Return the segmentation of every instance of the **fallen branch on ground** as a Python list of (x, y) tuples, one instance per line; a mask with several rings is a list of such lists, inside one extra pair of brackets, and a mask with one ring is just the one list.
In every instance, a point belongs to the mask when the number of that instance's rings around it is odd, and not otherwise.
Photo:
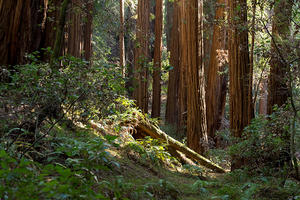
[(136, 127), (139, 133), (145, 136), (150, 136), (155, 139), (161, 139), (167, 142), (170, 147), (176, 150), (181, 152), (193, 160), (198, 162), (201, 166), (202, 165), (219, 173), (224, 173), (227, 171), (226, 170), (202, 156), (197, 153), (183, 144), (169, 136), (158, 128), (152, 124), (141, 121), (140, 121)]

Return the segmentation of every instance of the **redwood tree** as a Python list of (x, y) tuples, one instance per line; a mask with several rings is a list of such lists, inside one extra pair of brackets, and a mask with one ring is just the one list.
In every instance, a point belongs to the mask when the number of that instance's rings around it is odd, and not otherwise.
[(183, 63), (186, 64), (187, 96), (187, 145), (194, 150), (199, 153), (204, 153), (208, 146), (207, 129), (206, 119), (205, 96), (205, 81), (204, 76), (203, 53), (203, 0), (192, 0), (190, 1), (182, 1), (182, 16), (185, 21), (182, 25), (182, 30), (181, 34), (183, 34), (181, 38), (185, 40), (181, 44), (182, 50), (186, 52), (186, 56), (182, 55), (181, 59), (186, 61)]
[(179, 0), (178, 7), (179, 5), (178, 14), (179, 12), (178, 18), (179, 28), (178, 26), (179, 32), (179, 73), (178, 100), (178, 114), (177, 133), (180, 134), (184, 134), (185, 136), (185, 132), (187, 113), (187, 82), (186, 78), (188, 63), (187, 41), (187, 27), (186, 29), (187, 21), (187, 17), (186, 2), (182, 0)]
[[(241, 138), (243, 130), (250, 122), (253, 116), (253, 112), (249, 112), (248, 108), (250, 103), (249, 101), (252, 94), (249, 90), (250, 73), (249, 52), (248, 41), (247, 18), (247, 0), (233, 0), (229, 2), (229, 47), (229, 67), (230, 85), (229, 89), (230, 95), (230, 128), (233, 136), (236, 137)], [(243, 159), (234, 156), (232, 163), (232, 169), (240, 168), (243, 164)]]
[(268, 105), (267, 110), (268, 114), (271, 114), (273, 110), (272, 110), (274, 105), (278, 105), (279, 107), (286, 103), (290, 95), (288, 90), (287, 81), (287, 74), (289, 70), (289, 67), (285, 60), (286, 58), (285, 52), (288, 52), (288, 49), (286, 49), (284, 44), (287, 40), (289, 36), (290, 30), (289, 30), (291, 18), (292, 10), (292, 0), (280, 0), (275, 2), (274, 9), (274, 13), (272, 27), (271, 57), (270, 64), (270, 71), (268, 87)]
[(176, 126), (179, 122), (179, 118), (180, 116), (178, 112), (179, 112), (179, 84), (180, 86), (179, 79), (179, 75), (180, 77), (179, 70), (180, 72), (179, 65), (179, 59), (180, 55), (179, 48), (179, 25), (180, 21), (179, 16), (179, 12), (178, 1), (173, 2), (172, 15), (172, 20), (169, 19), (169, 22), (172, 22), (172, 24), (167, 24), (167, 26), (171, 26), (172, 28), (169, 37), (170, 37), (169, 42), (170, 58), (170, 62), (171, 68), (169, 72), (168, 88), (167, 97), (166, 114), (165, 118), (167, 123), (172, 125), (176, 127)]
[(84, 52), (84, 56), (85, 60), (90, 61), (90, 60), (92, 56), (92, 41), (93, 23), (93, 16), (94, 4), (94, 0), (86, 0), (83, 2), (85, 2), (86, 20), (85, 19), (83, 34), (84, 32), (84, 46), (83, 48)]
[(137, 17), (136, 38), (135, 54), (134, 75), (135, 79), (133, 96), (136, 101), (136, 105), (145, 113), (149, 112), (148, 111), (148, 69), (147, 69), (149, 54), (149, 40), (150, 18), (150, 1), (140, 0), (138, 2), (137, 12), (138, 18)]
[(154, 52), (153, 73), (153, 88), (152, 107), (152, 111), (151, 116), (154, 118), (160, 117), (161, 97), (161, 83), (160, 85), (161, 79), (161, 75), (160, 77), (161, 71), (161, 65), (162, 45), (162, 33), (163, 23), (162, 25), (163, 19), (163, 1), (161, 0), (156, 0), (155, 9), (155, 37)]
[(211, 51), (207, 77), (206, 100), (207, 110), (207, 116), (208, 136), (213, 139), (217, 142), (215, 136), (215, 132), (220, 128), (222, 119), (224, 115), (227, 87), (228, 75), (224, 73), (225, 69), (228, 64), (228, 57), (227, 36), (227, 32), (225, 28), (225, 14), (226, 10), (227, 0), (218, 0), (216, 9), (215, 22), (213, 29), (213, 35)]
[(47, 1), (41, 0), (0, 0), (0, 59), (0, 65), (11, 65), (22, 64), (26, 62), (25, 57), (25, 53), (30, 53), (39, 49), (41, 45), (42, 33), (44, 28), (46, 16), (46, 7)]

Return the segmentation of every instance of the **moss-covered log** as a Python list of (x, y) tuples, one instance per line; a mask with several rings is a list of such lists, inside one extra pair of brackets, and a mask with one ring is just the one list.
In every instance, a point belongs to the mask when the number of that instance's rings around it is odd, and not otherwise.
[(226, 172), (226, 170), (212, 162), (206, 158), (200, 155), (185, 145), (176, 140), (169, 136), (158, 128), (152, 124), (141, 121), (136, 127), (139, 133), (143, 135), (148, 135), (152, 137), (152, 138), (165, 140), (171, 148), (176, 149), (176, 150), (181, 152), (193, 160), (198, 162), (199, 164), (204, 166), (215, 171), (215, 172), (224, 173)]

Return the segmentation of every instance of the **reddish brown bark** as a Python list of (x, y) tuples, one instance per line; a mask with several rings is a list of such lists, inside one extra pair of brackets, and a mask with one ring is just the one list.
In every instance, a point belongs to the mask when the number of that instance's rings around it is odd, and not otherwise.
[(150, 8), (149, 1), (139, 0), (138, 3), (137, 13), (138, 15), (136, 33), (136, 41), (135, 56), (134, 73), (135, 81), (134, 86), (135, 86), (133, 94), (135, 101), (136, 99), (136, 104), (144, 113), (148, 113), (148, 101), (149, 97), (148, 92), (148, 70), (147, 68), (149, 56), (149, 41), (150, 19)]
[(179, 92), (179, 58), (179, 12), (178, 3), (176, 0), (173, 5), (173, 10), (172, 29), (170, 32), (170, 42), (169, 46), (170, 52), (170, 64), (172, 68), (169, 72), (168, 91), (167, 95), (166, 116), (166, 122), (169, 124), (176, 126), (179, 122), (178, 117), (179, 119), (178, 110), (178, 106), (179, 101), (178, 100), (179, 96), (178, 92)]
[[(250, 113), (248, 109), (252, 93), (249, 92), (250, 69), (249, 60), (248, 38), (247, 23), (247, 0), (234, 0), (229, 2), (229, 19), (230, 23), (229, 38), (229, 65), (230, 87), (230, 126), (232, 133), (233, 137), (241, 137), (244, 128), (250, 123), (252, 114)], [(232, 169), (240, 168), (243, 164), (243, 160), (237, 157), (233, 157), (232, 165)]]
[(202, 1), (194, 0), (189, 1), (182, 1), (181, 8), (183, 19), (186, 22), (182, 24), (182, 40), (181, 47), (185, 52), (186, 57), (182, 54), (182, 59), (186, 65), (187, 95), (187, 145), (192, 149), (201, 154), (205, 152), (208, 146), (207, 129), (206, 119), (205, 96), (205, 81), (204, 76), (203, 53), (203, 6)]
[(161, 75), (160, 77), (161, 71), (161, 66), (162, 46), (162, 33), (163, 23), (162, 25), (163, 19), (163, 1), (161, 0), (156, 0), (155, 11), (155, 36), (154, 53), (153, 74), (153, 88), (152, 107), (152, 111), (151, 116), (154, 118), (160, 117), (161, 105), (161, 83), (160, 85), (161, 79)]
[(92, 39), (93, 23), (93, 19), (94, 1), (92, 0), (85, 0), (86, 14), (86, 18), (84, 26), (84, 48), (83, 46), (84, 52), (84, 56), (85, 60), (90, 61), (92, 56)]
[(216, 10), (215, 20), (210, 58), (209, 66), (207, 76), (206, 100), (207, 110), (207, 116), (208, 136), (213, 139), (217, 144), (217, 140), (215, 136), (215, 132), (220, 128), (222, 119), (224, 115), (226, 96), (228, 76), (227, 74), (223, 74), (228, 64), (228, 57), (227, 36), (227, 32), (225, 29), (225, 15), (227, 0), (218, 0)]
[(12, 0), (8, 1), (4, 0), (0, 0), (0, 59), (0, 65), (11, 65), (22, 64), (26, 62), (25, 54), (38, 50), (41, 44), (42, 28), (41, 23), (42, 25), (45, 18), (44, 13), (45, 7), (44, 0)]
[(72, 0), (70, 5), (71, 9), (69, 13), (68, 20), (68, 25), (67, 36), (66, 40), (67, 44), (66, 53), (75, 57), (81, 58), (82, 47), (81, 44), (83, 39), (82, 37), (82, 33), (81, 20), (82, 22), (81, 14), (82, 10), (81, 12), (79, 5), (83, 5), (82, 4), (81, 0)]
[(211, 55), (211, 51), (213, 40), (214, 25), (215, 13), (216, 15), (215, 10), (219, 8), (217, 1), (203, 0), (204, 6), (204, 13), (205, 19), (203, 25), (203, 34), (204, 54), (204, 59), (205, 75), (209, 74), (208, 73), (210, 59)]
[(174, 9), (175, 5), (176, 7), (177, 1), (172, 2), (170, 1), (165, 1), (166, 13), (166, 22), (164, 27), (166, 35), (167, 45), (167, 49), (170, 53), (171, 49), (171, 45), (172, 39), (171, 39), (173, 32), (172, 34), (173, 27)]
[(180, 0), (178, 4), (179, 8), (179, 14), (178, 18), (179, 28), (179, 77), (178, 98), (178, 114), (177, 133), (180, 134), (185, 135), (186, 130), (187, 106), (187, 82), (186, 78), (188, 63), (188, 58), (187, 60), (188, 55), (187, 50), (187, 30), (185, 26), (186, 26), (186, 11), (185, 4), (183, 0)]
[[(42, 46), (43, 48), (47, 48), (49, 47), (53, 49), (56, 35), (57, 21), (59, 17), (59, 9), (61, 1), (59, 0), (54, 0), (52, 1), (48, 1), (47, 6), (46, 18), (45, 22), (45, 26), (42, 40)], [(47, 53), (42, 55), (42, 59), (45, 61), (48, 61), (50, 57), (51, 56)]]
[[(8, 1), (0, 0), (0, 39), (1, 43), (0, 48), (0, 57), (1, 55), (0, 65), (10, 65), (23, 64), (27, 62), (25, 55), (34, 51), (39, 51), (43, 48), (51, 47), (52, 49), (57, 38), (56, 35), (58, 29), (61, 3), (61, 0), (54, 0), (50, 1), (46, 0), (14, 0)], [(66, 47), (64, 40), (63, 45), (64, 52), (68, 52), (78, 57), (81, 57), (83, 50), (83, 43), (85, 43), (86, 55), (91, 55), (91, 38), (88, 38), (91, 34), (92, 19), (89, 18), (85, 27), (86, 39), (83, 41), (82, 18), (82, 10), (77, 6), (81, 4), (83, 0), (73, 0), (74, 5), (71, 10), (72, 20), (74, 24), (72, 31), (73, 32), (68, 34), (73, 36), (69, 41), (69, 43)], [(49, 54), (42, 54), (41, 59), (45, 61), (49, 61)], [(85, 0), (88, 4), (86, 5), (92, 5), (93, 1), (89, 0)], [(62, 30), (62, 34), (65, 34), (65, 30)], [(62, 55), (62, 51), (57, 54)]]

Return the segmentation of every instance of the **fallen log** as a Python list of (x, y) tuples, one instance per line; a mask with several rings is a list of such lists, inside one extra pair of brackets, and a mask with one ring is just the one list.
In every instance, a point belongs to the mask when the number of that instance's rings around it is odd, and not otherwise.
[(224, 173), (227, 171), (226, 170), (202, 156), (197, 153), (183, 144), (169, 136), (154, 125), (147, 123), (143, 121), (140, 121), (136, 127), (139, 133), (143, 135), (148, 135), (155, 139), (161, 139), (167, 142), (168, 145), (172, 148), (176, 150), (181, 152), (191, 159), (197, 162), (201, 165), (213, 170), (216, 172), (220, 173)]

